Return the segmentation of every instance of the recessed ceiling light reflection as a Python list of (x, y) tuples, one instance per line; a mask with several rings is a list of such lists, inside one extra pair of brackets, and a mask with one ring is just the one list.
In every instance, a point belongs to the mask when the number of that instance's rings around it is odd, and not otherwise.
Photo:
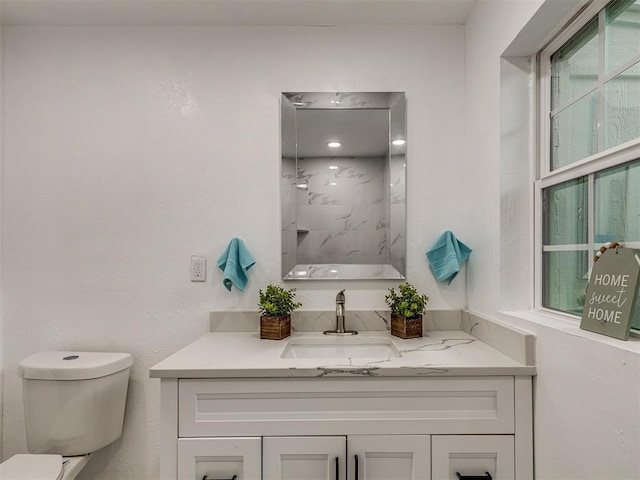
[(331, 170), (337, 170), (338, 168), (338, 166), (336, 165), (330, 165), (329, 168)]
[(327, 146), (331, 148), (337, 148), (341, 147), (342, 143), (337, 141), (331, 141), (327, 143)]
[(391, 142), (391, 143), (396, 146), (400, 146), (405, 144), (407, 142), (403, 139), (396, 139)]

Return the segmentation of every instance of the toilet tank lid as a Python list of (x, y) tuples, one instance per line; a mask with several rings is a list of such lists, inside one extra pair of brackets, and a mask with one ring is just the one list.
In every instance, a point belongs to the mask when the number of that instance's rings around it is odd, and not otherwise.
[(34, 354), (21, 361), (19, 365), (19, 375), (26, 379), (53, 380), (78, 380), (98, 378), (115, 373), (130, 367), (133, 363), (133, 358), (131, 354), (125, 353), (99, 352), (53, 351), (47, 351)]
[(62, 467), (62, 456), (53, 454), (17, 454), (12, 457), (0, 465), (0, 478), (4, 480), (40, 480), (60, 478)]

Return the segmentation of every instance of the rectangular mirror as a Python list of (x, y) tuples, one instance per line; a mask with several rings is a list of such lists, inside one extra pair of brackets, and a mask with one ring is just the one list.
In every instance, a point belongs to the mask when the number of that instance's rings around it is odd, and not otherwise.
[(282, 161), (281, 172), (282, 274), (284, 280), (382, 279), (405, 279), (406, 265), (406, 105), (404, 92), (352, 92), (348, 93), (286, 92), (281, 95), (281, 123)]

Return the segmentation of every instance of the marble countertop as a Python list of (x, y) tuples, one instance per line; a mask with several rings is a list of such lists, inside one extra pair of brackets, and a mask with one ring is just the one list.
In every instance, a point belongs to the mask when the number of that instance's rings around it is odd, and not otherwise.
[(395, 337), (384, 331), (360, 332), (358, 337), (371, 339), (382, 338), (392, 343), (400, 353), (400, 357), (377, 358), (280, 358), (290, 340), (303, 341), (325, 338), (320, 332), (300, 332), (280, 341), (260, 339), (257, 332), (223, 332), (209, 333), (150, 368), (150, 376), (156, 378), (300, 378), (350, 376), (463, 376), (486, 375), (535, 375), (535, 366), (523, 364), (463, 331), (431, 331), (419, 338), (407, 340)]

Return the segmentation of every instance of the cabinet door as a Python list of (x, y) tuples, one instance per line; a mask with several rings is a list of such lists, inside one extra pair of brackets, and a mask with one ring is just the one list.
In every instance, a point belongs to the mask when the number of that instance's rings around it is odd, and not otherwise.
[(302, 436), (298, 437), (263, 437), (263, 480), (346, 480), (346, 437), (342, 436), (311, 437)]
[(430, 450), (430, 437), (426, 435), (349, 435), (348, 440), (348, 459), (349, 479), (358, 480), (429, 480), (431, 471)]
[(231, 480), (236, 475), (235, 480), (261, 480), (261, 437), (222, 438), (182, 438), (178, 440), (178, 472), (177, 479), (182, 480), (202, 480), (205, 476), (209, 480)]
[(514, 458), (514, 437), (510, 435), (438, 435), (432, 437), (432, 480), (457, 480), (456, 472), (460, 474), (462, 479), (466, 476), (477, 478), (490, 477), (485, 474), (489, 473), (493, 480), (511, 480), (515, 479)]

